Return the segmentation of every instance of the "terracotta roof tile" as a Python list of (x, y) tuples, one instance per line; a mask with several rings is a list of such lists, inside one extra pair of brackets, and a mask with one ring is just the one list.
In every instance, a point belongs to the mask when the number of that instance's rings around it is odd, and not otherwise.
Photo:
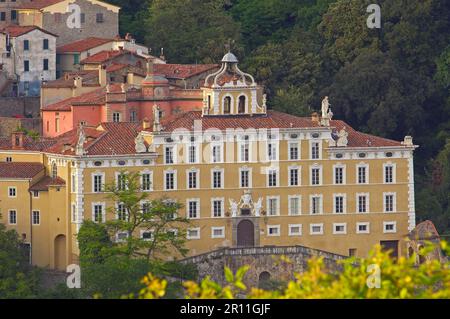
[(45, 169), (44, 165), (40, 163), (35, 163), (31, 162), (27, 163), (21, 162), (11, 162), (13, 163), (5, 162), (0, 162), (0, 178), (26, 179), (30, 179), (32, 178)]
[(220, 66), (216, 64), (154, 64), (155, 73), (162, 74), (169, 78), (185, 79), (202, 73), (211, 70), (216, 69)]
[(57, 48), (57, 53), (59, 54), (77, 52), (82, 52), (99, 46), (114, 41), (113, 39), (109, 39), (93, 37), (89, 37), (89, 38), (84, 39), (74, 42), (66, 44)]
[(66, 181), (59, 177), (55, 178), (53, 178), (49, 176), (46, 176), (43, 178), (32, 186), (31, 186), (29, 190), (32, 191), (48, 191), (50, 185), (51, 186), (62, 186), (66, 185)]
[(56, 37), (58, 36), (56, 35), (36, 26), (21, 26), (11, 25), (1, 29), (0, 33), (1, 32), (3, 33), (7, 33), (12, 37), (17, 37), (28, 33), (35, 30), (39, 30), (40, 31)]
[(42, 88), (71, 88), (75, 87), (74, 82), (74, 78), (78, 76), (82, 77), (83, 86), (99, 86), (98, 75), (98, 70), (81, 70), (83, 71), (69, 72), (65, 73), (64, 75), (58, 79), (44, 83), (43, 82)]
[[(24, 136), (23, 147), (24, 145), (23, 150), (28, 151), (42, 151), (47, 148), (56, 143), (53, 139), (51, 139), (41, 138), (37, 140), (35, 140), (28, 136)], [(0, 150), (11, 150), (12, 148), (12, 141), (11, 137), (0, 137)]]
[(106, 99), (106, 88), (100, 88), (95, 90), (81, 95), (76, 97), (72, 97), (58, 102), (53, 104), (48, 105), (41, 108), (42, 111), (71, 111), (72, 106), (81, 105), (101, 105), (105, 103)]
[(23, 4), (18, 8), (23, 9), (41, 9), (54, 4), (65, 1), (63, 0), (33, 0)]
[(99, 52), (84, 59), (79, 63), (84, 64), (88, 64), (92, 63), (95, 64), (99, 63), (103, 63), (121, 55), (129, 54), (136, 55), (134, 52), (126, 50), (105, 50), (100, 52)]

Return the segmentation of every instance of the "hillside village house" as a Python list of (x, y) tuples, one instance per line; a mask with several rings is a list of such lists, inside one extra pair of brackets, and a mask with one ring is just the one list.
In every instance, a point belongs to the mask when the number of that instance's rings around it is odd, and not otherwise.
[(2, 88), (11, 87), (12, 95), (27, 96), (39, 96), (42, 82), (55, 80), (56, 76), (56, 35), (52, 33), (35, 26), (15, 26), (11, 25), (0, 30), (0, 62), (1, 71), (4, 76), (3, 81), (3, 85), (0, 84), (0, 93)]
[[(22, 4), (17, 8), (19, 25), (24, 26), (37, 26), (50, 32), (58, 35), (57, 44), (59, 46), (74, 42), (83, 39), (91, 37), (112, 38), (116, 37), (119, 33), (119, 7), (97, 0), (34, 0), (32, 1), (22, 1)], [(73, 23), (74, 19), (74, 14), (79, 14), (80, 28)], [(69, 5), (72, 6), (76, 5), (81, 10), (77, 11), (70, 10)]]
[[(395, 256), (408, 254), (403, 240), (415, 227), (413, 154), (415, 147), (410, 136), (399, 142), (357, 132), (342, 121), (333, 119), (328, 100), (324, 99), (321, 113), (305, 118), (267, 110), (262, 87), (258, 86), (251, 75), (242, 72), (238, 67), (238, 60), (231, 52), (224, 56), (221, 69), (207, 76), (200, 91), (202, 106), (200, 110), (185, 112), (169, 120), (159, 117), (167, 102), (149, 98), (148, 106), (153, 112), (148, 121), (103, 123), (95, 126), (79, 126), (53, 139), (32, 140), (20, 133), (0, 140), (0, 206), (3, 223), (16, 230), (31, 247), (32, 264), (50, 268), (65, 269), (66, 264), (77, 263), (79, 252), (76, 235), (84, 219), (99, 223), (126, 215), (116, 213), (120, 203), (111, 202), (104, 191), (104, 184), (119, 183), (120, 172), (140, 172), (142, 192), (149, 192), (152, 198), (168, 197), (185, 205), (178, 213), (192, 221), (187, 232), (187, 247), (190, 255), (196, 255), (224, 247), (281, 246), (300, 245), (344, 255), (366, 256), (373, 245), (380, 244), (393, 250)], [(151, 72), (136, 95), (141, 97), (166, 96), (168, 89), (166, 79)], [(152, 240), (152, 229), (138, 231), (135, 235)], [(126, 92), (119, 90), (116, 100), (123, 101)], [(118, 233), (115, 238), (119, 241), (125, 234)], [(125, 106), (122, 110), (130, 109), (133, 104)], [(109, 89), (116, 94), (116, 86)], [(115, 113), (112, 106), (109, 114)]]
[(0, 1), (0, 28), (2, 28), (12, 24), (17, 24), (18, 22), (18, 13), (17, 9), (21, 4), (26, 2), (30, 0), (2, 0), (4, 1)]
[[(145, 71), (139, 67), (133, 66), (131, 62), (117, 61), (108, 65), (106, 59), (97, 60), (97, 56), (93, 54), (91, 61), (95, 59), (96, 63), (92, 63), (93, 69), (77, 73), (73, 77), (64, 78), (48, 83), (43, 87), (41, 97), (41, 111), (43, 123), (43, 136), (48, 137), (54, 137), (78, 127), (81, 124), (91, 126), (95, 126), (103, 122), (140, 122), (153, 117), (153, 107), (157, 102), (162, 118), (169, 120), (182, 112), (193, 110), (201, 110), (204, 98), (202, 90), (198, 88), (198, 83), (212, 72), (217, 71), (218, 66), (214, 64), (200, 65), (158, 64), (148, 63), (151, 70)], [(137, 62), (142, 62), (138, 58)]]

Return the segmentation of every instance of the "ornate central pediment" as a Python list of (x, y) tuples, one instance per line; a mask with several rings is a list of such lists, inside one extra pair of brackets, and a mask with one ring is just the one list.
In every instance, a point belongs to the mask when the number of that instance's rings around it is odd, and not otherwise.
[[(261, 214), (263, 200), (262, 196), (255, 202), (252, 197), (252, 194), (250, 190), (245, 190), (239, 201), (233, 199), (229, 199), (231, 213), (232, 217), (245, 216), (255, 216), (259, 217)], [(243, 211), (249, 212), (251, 214), (242, 214)]]

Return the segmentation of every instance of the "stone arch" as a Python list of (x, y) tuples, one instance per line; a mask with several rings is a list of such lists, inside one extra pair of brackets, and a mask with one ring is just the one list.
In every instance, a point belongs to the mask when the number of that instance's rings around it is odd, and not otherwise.
[(61, 234), (57, 236), (56, 235), (54, 242), (54, 259), (55, 269), (63, 271), (67, 270), (66, 269), (66, 236)]
[(258, 287), (261, 288), (265, 287), (269, 282), (271, 279), (271, 275), (268, 271), (264, 271), (260, 273), (258, 279)]
[(247, 97), (245, 94), (241, 94), (238, 98), (238, 106), (237, 113), (240, 114), (245, 114), (247, 111), (248, 98)]
[(223, 98), (223, 114), (231, 114), (232, 108), (232, 97), (228, 95)]
[(237, 246), (240, 247), (254, 247), (255, 245), (255, 227), (254, 223), (250, 220), (247, 219), (241, 220), (237, 226)]

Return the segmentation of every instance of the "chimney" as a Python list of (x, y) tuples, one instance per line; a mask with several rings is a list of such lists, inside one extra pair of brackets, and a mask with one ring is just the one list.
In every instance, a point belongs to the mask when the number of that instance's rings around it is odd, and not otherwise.
[(107, 84), (107, 78), (106, 65), (102, 65), (99, 70), (99, 83), (101, 87), (105, 87)]
[(74, 86), (77, 88), (81, 88), (82, 86), (82, 77), (78, 76), (77, 75), (74, 79)]
[(312, 112), (311, 119), (313, 123), (319, 123), (319, 114), (316, 112), (314, 112), (313, 114)]
[(11, 138), (12, 136), (11, 144), (12, 142), (12, 148), (15, 149), (24, 149), (24, 139), (25, 133), (20, 131), (15, 131), (17, 132), (13, 132)]
[(142, 124), (143, 129), (145, 130), (149, 128), (150, 128), (150, 120), (149, 122), (148, 118), (144, 118)]
[(152, 75), (154, 73), (154, 69), (153, 60), (151, 59), (147, 59), (147, 75)]
[(132, 85), (134, 85), (134, 73), (132, 72), (128, 72), (127, 77), (127, 84)]

